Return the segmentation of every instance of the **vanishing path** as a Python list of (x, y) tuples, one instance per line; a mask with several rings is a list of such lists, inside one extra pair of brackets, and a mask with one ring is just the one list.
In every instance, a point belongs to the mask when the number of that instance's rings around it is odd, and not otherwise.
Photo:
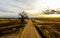
[(24, 29), (22, 34), (21, 37), (18, 38), (42, 38), (37, 31), (31, 20), (30, 19)]

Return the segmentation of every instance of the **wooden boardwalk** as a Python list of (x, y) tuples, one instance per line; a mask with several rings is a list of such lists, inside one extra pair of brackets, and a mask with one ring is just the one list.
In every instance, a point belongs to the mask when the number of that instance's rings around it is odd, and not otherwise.
[(29, 20), (22, 33), (21, 37), (18, 38), (42, 38), (37, 31), (33, 24), (31, 20)]

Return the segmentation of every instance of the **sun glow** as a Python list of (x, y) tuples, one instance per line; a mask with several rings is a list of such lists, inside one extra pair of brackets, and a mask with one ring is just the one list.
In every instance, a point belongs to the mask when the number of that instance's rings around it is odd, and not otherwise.
[(60, 18), (60, 14), (56, 15), (58, 14), (51, 14), (47, 15), (43, 14), (44, 15), (38, 15), (39, 17), (46, 18)]

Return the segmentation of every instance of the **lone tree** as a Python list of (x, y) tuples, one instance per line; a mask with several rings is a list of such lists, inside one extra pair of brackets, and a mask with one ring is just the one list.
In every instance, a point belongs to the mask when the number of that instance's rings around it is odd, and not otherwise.
[(19, 20), (21, 17), (21, 24), (25, 23), (24, 22), (24, 19), (29, 17), (27, 15), (25, 12), (26, 11), (21, 11), (23, 12), (19, 13)]

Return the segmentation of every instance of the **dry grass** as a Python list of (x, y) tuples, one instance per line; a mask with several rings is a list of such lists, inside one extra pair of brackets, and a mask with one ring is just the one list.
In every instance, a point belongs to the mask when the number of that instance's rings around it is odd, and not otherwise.
[[(4, 31), (5, 32), (5, 31), (9, 33), (2, 35), (0, 38), (18, 38), (19, 36), (18, 36), (20, 34), (20, 36), (23, 30), (24, 27), (23, 28), (17, 28), (17, 29), (16, 28), (12, 28), (13, 27), (20, 25), (20, 22), (18, 18), (14, 19), (14, 18), (8, 19), (8, 18), (4, 19), (4, 18), (0, 19), (0, 31)], [(3, 30), (1, 30), (2, 28)], [(11, 33), (10, 31), (12, 31)], [(16, 31), (13, 30), (16, 30)], [(27, 20), (26, 20), (27, 21)], [(6, 29), (7, 28), (7, 29)], [(8, 28), (9, 28), (9, 29)], [(11, 29), (10, 28), (11, 28)], [(9, 32), (8, 31), (9, 31)], [(17, 32), (16, 32), (17, 31)], [(0, 35), (1, 35), (1, 34)]]

